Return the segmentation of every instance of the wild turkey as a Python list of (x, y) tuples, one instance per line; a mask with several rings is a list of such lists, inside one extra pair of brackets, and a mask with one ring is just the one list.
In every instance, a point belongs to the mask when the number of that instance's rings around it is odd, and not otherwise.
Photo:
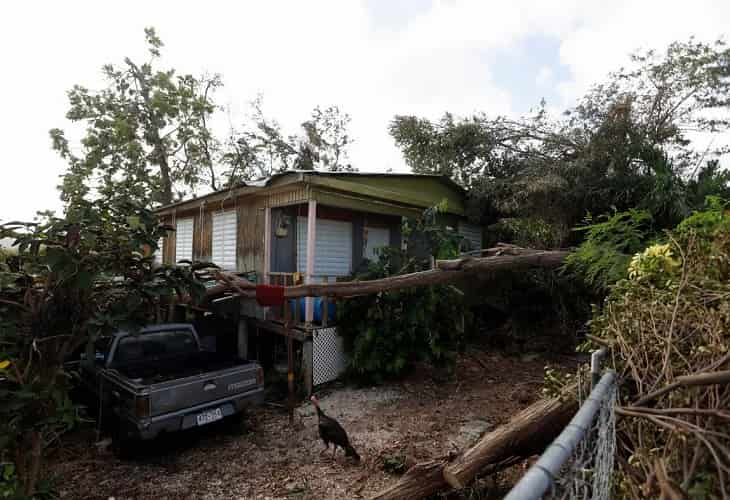
[(346, 457), (352, 457), (355, 461), (359, 461), (360, 457), (350, 443), (346, 432), (340, 424), (335, 419), (328, 416), (320, 408), (318, 399), (312, 395), (311, 400), (317, 410), (319, 434), (326, 447), (322, 452), (323, 453), (329, 449), (329, 444), (333, 443), (333, 457), (334, 457), (338, 446), (344, 449)]

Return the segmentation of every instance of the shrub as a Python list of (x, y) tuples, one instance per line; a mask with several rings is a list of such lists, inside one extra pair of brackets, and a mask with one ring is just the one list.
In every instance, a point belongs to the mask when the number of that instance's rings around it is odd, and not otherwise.
[[(345, 347), (350, 356), (350, 374), (360, 381), (377, 382), (402, 375), (417, 361), (426, 361), (439, 365), (447, 365), (453, 361), (455, 352), (459, 347), (463, 338), (462, 318), (464, 313), (461, 292), (453, 286), (431, 286), (382, 293), (345, 300), (338, 308), (339, 330), (345, 341)], [(414, 260), (395, 273), (390, 273), (394, 262), (405, 257), (392, 250), (381, 253), (378, 263), (372, 263), (366, 271), (357, 275), (357, 279), (369, 280), (381, 278), (394, 274), (413, 272), (422, 269)]]
[[(722, 204), (716, 204), (705, 211), (693, 214), (666, 235), (666, 244), (651, 246), (634, 256), (630, 272), (610, 288), (610, 293), (591, 323), (592, 333), (611, 345), (615, 366), (622, 384), (621, 390), (622, 418), (617, 422), (622, 467), (617, 482), (617, 495), (633, 497), (659, 496), (654, 478), (657, 467), (664, 468), (677, 486), (694, 498), (722, 498), (727, 496), (729, 434), (727, 424), (727, 410), (730, 406), (730, 392), (726, 383), (693, 387), (673, 386), (680, 377), (727, 369), (730, 356), (730, 218)], [(655, 396), (657, 389), (674, 387)], [(648, 404), (636, 405), (643, 398)]]
[(633, 210), (598, 217), (596, 223), (590, 216), (586, 218), (585, 225), (576, 229), (586, 233), (585, 240), (567, 259), (562, 271), (573, 273), (581, 278), (587, 286), (599, 295), (607, 293), (611, 285), (625, 277), (633, 254), (643, 249), (653, 234), (651, 225), (652, 219), (648, 212)]

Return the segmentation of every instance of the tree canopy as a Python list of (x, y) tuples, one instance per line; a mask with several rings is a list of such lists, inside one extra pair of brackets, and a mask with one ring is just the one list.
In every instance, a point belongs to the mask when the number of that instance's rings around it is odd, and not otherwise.
[(543, 102), (532, 115), (518, 119), (481, 114), (459, 119), (448, 113), (438, 123), (413, 116), (396, 116), (390, 125), (390, 132), (414, 172), (445, 174), (471, 189), (474, 195), (472, 213), (486, 223), (492, 223), (501, 218), (530, 217), (539, 219), (563, 234), (556, 243), (565, 242), (572, 228), (588, 213), (603, 213), (635, 207), (648, 209), (659, 223), (670, 227), (704, 201), (703, 196), (728, 188), (727, 177), (718, 164), (718, 157), (729, 151), (721, 139), (730, 126), (730, 51), (722, 41), (708, 44), (692, 40), (670, 44), (665, 52), (645, 51), (632, 56), (630, 66), (612, 73), (607, 82), (596, 85), (574, 107), (558, 118), (548, 116)]
[(315, 107), (309, 118), (301, 123), (301, 133), (287, 136), (277, 121), (264, 115), (260, 96), (253, 104), (254, 114), (238, 129), (233, 127), (227, 137), (218, 134), (212, 124), (223, 108), (214, 101), (216, 92), (223, 84), (220, 75), (203, 75), (181, 74), (171, 68), (160, 68), (163, 43), (152, 27), (145, 30), (149, 60), (141, 63), (126, 57), (121, 65), (106, 64), (102, 69), (107, 86), (95, 91), (77, 84), (68, 93), (70, 107), (66, 115), (70, 121), (83, 124), (85, 129), (79, 148), (70, 143), (63, 130), (56, 128), (50, 131), (53, 147), (69, 164), (60, 186), (62, 200), (68, 204), (91, 195), (105, 197), (123, 192), (132, 199), (149, 204), (168, 204), (198, 190), (220, 190), (241, 181), (266, 176), (288, 169), (354, 170), (347, 160), (347, 150), (352, 141), (348, 131), (350, 117), (336, 106)]

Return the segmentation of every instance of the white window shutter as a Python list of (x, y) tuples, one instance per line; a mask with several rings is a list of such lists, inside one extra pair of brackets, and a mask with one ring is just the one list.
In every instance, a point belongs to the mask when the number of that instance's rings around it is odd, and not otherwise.
[(164, 238), (159, 238), (157, 244), (157, 248), (154, 253), (154, 262), (158, 264), (162, 264), (163, 262), (163, 254), (164, 242)]
[(237, 258), (236, 260), (237, 248), (237, 212), (232, 210), (230, 211), (214, 213), (212, 217), (212, 259), (213, 263), (226, 270), (236, 270)]
[[(336, 277), (349, 275), (352, 270), (352, 243), (353, 227), (351, 222), (322, 219), (316, 219), (316, 225), (315, 258), (314, 273), (316, 277)], [(306, 273), (307, 249), (307, 217), (299, 216), (297, 220), (297, 268), (299, 272)]]
[(177, 219), (176, 228), (176, 244), (175, 263), (176, 263), (182, 260), (188, 260), (192, 261), (193, 255), (193, 234), (194, 222), (193, 218)]

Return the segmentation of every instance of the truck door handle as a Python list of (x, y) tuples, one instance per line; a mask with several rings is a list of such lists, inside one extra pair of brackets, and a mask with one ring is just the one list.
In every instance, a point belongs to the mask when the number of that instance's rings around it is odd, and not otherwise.
[(203, 387), (203, 390), (206, 391), (214, 390), (217, 387), (215, 383), (211, 382), (206, 382)]

